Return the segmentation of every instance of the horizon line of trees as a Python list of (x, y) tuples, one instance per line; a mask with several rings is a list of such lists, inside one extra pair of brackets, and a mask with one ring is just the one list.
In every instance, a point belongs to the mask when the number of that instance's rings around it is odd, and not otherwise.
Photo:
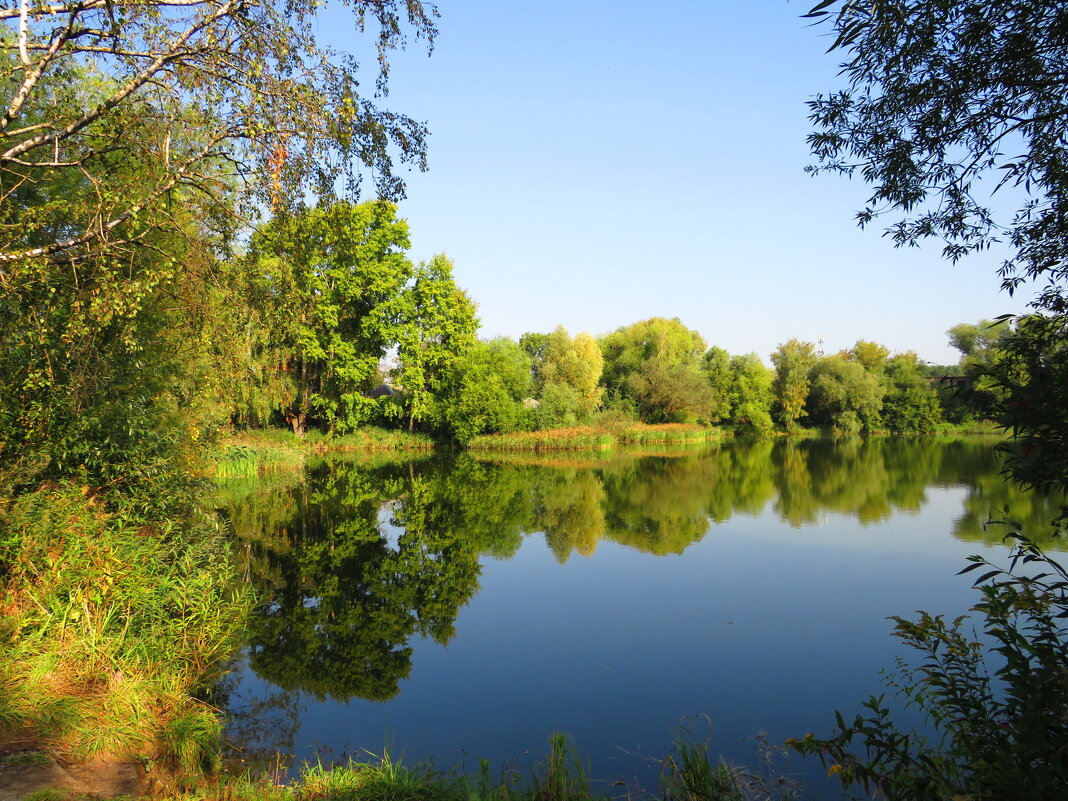
[[(232, 366), (215, 390), (216, 414), (235, 428), (288, 427), (300, 435), (312, 428), (342, 434), (366, 425), (403, 428), (466, 442), (477, 435), (626, 421), (720, 425), (758, 434), (825, 426), (843, 434), (932, 431), (945, 422), (964, 423), (983, 416), (983, 372), (996, 358), (999, 339), (1013, 330), (1008, 322), (961, 324), (946, 332), (963, 357), (957, 366), (926, 365), (914, 352), (895, 353), (880, 343), (859, 339), (851, 349), (822, 356), (814, 343), (794, 338), (777, 346), (768, 368), (757, 353), (730, 354), (675, 319), (653, 317), (596, 337), (584, 331), (573, 336), (561, 325), (550, 333), (528, 332), (518, 338), (479, 339), (475, 302), (454, 282), (452, 262), (443, 254), (416, 266), (407, 257), (408, 229), (392, 203), (373, 201), (360, 204), (337, 202), (271, 220), (253, 235), (246, 252), (230, 260), (234, 281), (225, 309), (227, 317), (215, 340), (216, 358)], [(934, 379), (947, 373), (966, 377), (953, 388)]]

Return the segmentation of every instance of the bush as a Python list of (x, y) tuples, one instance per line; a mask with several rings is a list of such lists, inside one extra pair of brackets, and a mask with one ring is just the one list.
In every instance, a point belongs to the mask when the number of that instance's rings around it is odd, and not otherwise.
[[(787, 743), (802, 753), (815, 754), (846, 785), (856, 785), (890, 799), (995, 799), (999, 801), (1068, 798), (1068, 636), (1068, 572), (1016, 532), (1009, 570), (998, 567), (975, 555), (962, 573), (987, 568), (975, 583), (983, 597), (972, 609), (981, 616), (988, 645), (969, 636), (966, 615), (948, 622), (943, 616), (921, 612), (917, 621), (895, 618), (895, 635), (923, 656), (919, 666), (901, 665), (890, 683), (926, 714), (943, 739), (938, 745), (897, 729), (882, 697), (872, 697), (850, 725), (837, 713), (839, 732), (826, 741), (809, 736)], [(853, 751), (855, 741), (863, 745), (863, 756)]]

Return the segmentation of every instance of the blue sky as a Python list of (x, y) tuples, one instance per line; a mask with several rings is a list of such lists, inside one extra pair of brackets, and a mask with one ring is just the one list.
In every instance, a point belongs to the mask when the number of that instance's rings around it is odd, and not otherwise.
[[(799, 18), (811, 4), (773, 0), (709, 2), (542, 1), (441, 0), (440, 35), (430, 59), (418, 45), (394, 56), (387, 106), (428, 124), (430, 170), (408, 174), (408, 197), (399, 210), (412, 227), (412, 258), (425, 259), (444, 251), (455, 261), (457, 281), (477, 300), (484, 337), (550, 330), (559, 325), (597, 335), (652, 316), (676, 317), (731, 353), (755, 351), (764, 358), (791, 336), (814, 341), (822, 333), (827, 353), (848, 347), (859, 338), (881, 341), (895, 351), (914, 350), (927, 362), (956, 362), (944, 332), (954, 324), (1024, 310), (1026, 294), (1013, 299), (999, 291), (996, 253), (985, 254), (954, 265), (942, 260), (937, 241), (921, 249), (895, 250), (877, 227), (862, 231), (852, 221), (868, 194), (864, 183), (835, 176), (809, 177), (807, 100), (840, 86), (837, 55), (826, 55), (827, 33)], [(339, 49), (365, 49), (368, 41), (330, 20), (320, 31)]]

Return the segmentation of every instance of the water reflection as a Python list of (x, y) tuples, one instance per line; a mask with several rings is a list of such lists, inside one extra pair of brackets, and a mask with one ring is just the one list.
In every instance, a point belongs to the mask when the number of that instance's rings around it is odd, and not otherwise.
[(1056, 510), (1056, 501), (1018, 492), (999, 477), (992, 444), (978, 440), (939, 442), (920, 438), (731, 442), (704, 448), (572, 458), (434, 458), (415, 463), (327, 463), (304, 475), (229, 486), (219, 495), (234, 525), (242, 567), (264, 603), (250, 625), (247, 657), (253, 672), (278, 688), (319, 698), (388, 700), (412, 670), (410, 639), (416, 634), (445, 644), (454, 636), (457, 613), (478, 590), (481, 556), (510, 559), (529, 535), (542, 535), (557, 562), (591, 556), (605, 539), (654, 555), (681, 554), (715, 527), (738, 515), (757, 515), (770, 509), (792, 528), (815, 524), (832, 514), (847, 515), (867, 525), (922, 508), (928, 486), (962, 486), (968, 491), (954, 535), (973, 542), (998, 543), (1006, 530), (985, 525), (989, 519), (1008, 515), (1045, 546), (1057, 546), (1044, 535)]

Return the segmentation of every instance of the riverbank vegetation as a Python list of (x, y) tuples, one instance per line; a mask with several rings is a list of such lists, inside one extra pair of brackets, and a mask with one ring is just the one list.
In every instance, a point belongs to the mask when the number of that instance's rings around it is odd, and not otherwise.
[[(953, 260), (1007, 241), (1010, 245), (998, 273), (1009, 292), (1039, 281), (1032, 314), (950, 332), (966, 356), (964, 368), (976, 371), (972, 389), (989, 416), (1014, 433), (1005, 448), (1007, 473), (1031, 491), (1068, 491), (1068, 299), (1066, 288), (1064, 139), (1068, 119), (1063, 81), (1049, 79), (1068, 65), (1068, 47), (1050, 28), (1065, 21), (1065, 4), (1044, 2), (936, 3), (826, 1), (815, 6), (807, 15), (830, 25), (835, 38), (831, 48), (842, 53), (845, 90), (817, 96), (810, 104), (815, 131), (809, 139), (819, 172), (862, 173), (872, 192), (857, 220), (867, 225), (888, 212), (896, 218), (887, 230), (897, 245), (915, 245), (933, 236), (943, 241), (945, 255)], [(902, 660), (888, 683), (928, 716), (937, 736), (924, 738), (899, 726), (882, 696), (873, 696), (853, 718), (837, 713), (835, 733), (824, 739), (810, 734), (791, 742), (800, 753), (817, 755), (844, 786), (889, 799), (1024, 799), (1065, 797), (1068, 786), (1068, 571), (1034, 544), (1034, 537), (1063, 537), (1068, 530), (1068, 504), (1031, 526), (998, 514), (993, 521), (1013, 547), (1007, 568), (975, 555), (961, 573), (975, 576), (974, 621), (923, 612), (915, 619), (895, 618), (895, 635), (915, 652), (913, 660)], [(983, 178), (1000, 191), (997, 203), (978, 189)]]
[[(380, 757), (327, 766), (321, 764), (305, 766), (298, 777), (282, 786), (269, 780), (232, 779), (195, 797), (204, 801), (239, 798), (251, 801), (595, 801), (620, 797), (620, 787), (590, 777), (578, 752), (564, 734), (552, 734), (547, 755), (526, 772), (515, 765), (497, 769), (483, 759), (476, 774), (442, 770), (426, 765), (408, 766), (386, 754)], [(708, 741), (699, 741), (688, 732), (681, 732), (662, 763), (659, 788), (626, 787), (629, 796), (654, 795), (666, 801), (787, 801), (799, 797), (797, 782), (775, 772), (773, 748), (765, 746), (761, 754), (762, 770), (756, 771), (717, 760), (710, 755)]]
[[(302, 605), (272, 607), (278, 616), (249, 623), (253, 601), (236, 577), (227, 531), (196, 480), (205, 474), (249, 476), (330, 450), (426, 450), (435, 439), (482, 447), (488, 434), (536, 443), (563, 439), (560, 429), (590, 428), (590, 442), (705, 438), (709, 426), (760, 434), (822, 427), (841, 433), (930, 432), (988, 417), (1017, 434), (1010, 465), (1031, 485), (1064, 487), (1066, 457), (1062, 186), (1060, 150), (1004, 165), (1010, 178), (1045, 192), (1019, 216), (1011, 237), (1019, 257), (1004, 270), (1010, 287), (1023, 275), (1053, 279), (1030, 318), (950, 329), (962, 363), (945, 371), (863, 339), (835, 355), (795, 338), (778, 346), (768, 367), (757, 354), (730, 355), (675, 319), (651, 318), (599, 336), (563, 330), (480, 341), (475, 303), (459, 285), (445, 254), (415, 265), (408, 257), (409, 231), (394, 202), (404, 197), (398, 166), (425, 166), (425, 128), (361, 93), (354, 64), (316, 45), (314, 4), (149, 1), (130, 4), (78, 3), (8, 13), (6, 72), (0, 126), (0, 586), (4, 607), (0, 741), (26, 743), (65, 758), (134, 757), (191, 771), (218, 763), (220, 722), (209, 691), (239, 629), (248, 624), (264, 641), (291, 624), (314, 650), (319, 638), (343, 641), (370, 612), (326, 580), (332, 561), (355, 556), (321, 544), (307, 565), (287, 563), (309, 577)], [(354, 0), (355, 30), (376, 29), (377, 96), (385, 96), (390, 49), (435, 37), (434, 9), (415, 0)], [(478, 549), (451, 527), (442, 537), (418, 539), (436, 523), (418, 516), (419, 485), (412, 485), (411, 514), (399, 520), (412, 535), (412, 561), (426, 549), (441, 557), (433, 582), (443, 609), (472, 593)], [(993, 234), (965, 191), (945, 190), (950, 208), (895, 232), (906, 243), (937, 229), (958, 240), (950, 255), (983, 248)], [(416, 631), (447, 640), (452, 621), (433, 607), (412, 614), (394, 587), (395, 642)], [(589, 529), (559, 525), (558, 555), (593, 547), (599, 522), (591, 511)], [(577, 483), (556, 489), (576, 494), (572, 508), (596, 508), (597, 485)], [(354, 687), (374, 680), (351, 672), (360, 655), (341, 650), (331, 656)], [(882, 197), (910, 210), (916, 200), (894, 183), (895, 160)], [(813, 142), (833, 168), (846, 133)], [(281, 659), (265, 668), (292, 682), (315, 682)], [(384, 566), (364, 579), (388, 595), (392, 573)], [(357, 481), (344, 502), (370, 510), (369, 497)], [(1003, 577), (991, 604), (1023, 584)], [(1063, 597), (1063, 585), (1035, 589), (1044, 601)], [(833, 130), (837, 117), (817, 103), (817, 120)], [(387, 698), (394, 685), (384, 679), (365, 691)], [(1034, 142), (1061, 142), (1061, 132), (1041, 129)], [(1065, 114), (1049, 112), (1030, 123), (1059, 125)], [(377, 200), (357, 202), (364, 183), (372, 183)], [(858, 29), (850, 21), (841, 41), (852, 47)], [(960, 215), (978, 215), (980, 227), (959, 226)], [(996, 138), (983, 137), (979, 164)], [(220, 451), (219, 436), (239, 434)]]

